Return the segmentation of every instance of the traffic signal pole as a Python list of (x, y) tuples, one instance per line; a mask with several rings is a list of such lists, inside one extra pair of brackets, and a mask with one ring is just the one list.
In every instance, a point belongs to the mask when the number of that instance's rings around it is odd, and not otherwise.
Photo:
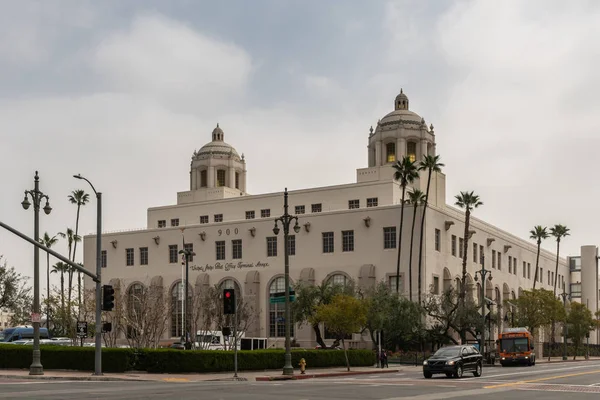
[(237, 375), (238, 369), (238, 362), (237, 345), (238, 341), (237, 332), (237, 306), (234, 313), (234, 331), (233, 329), (234, 335), (234, 378), (238, 378), (238, 373)]

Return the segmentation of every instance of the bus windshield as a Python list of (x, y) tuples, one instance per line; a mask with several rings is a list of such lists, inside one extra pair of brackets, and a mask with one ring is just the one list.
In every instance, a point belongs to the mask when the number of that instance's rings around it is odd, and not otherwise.
[(507, 353), (512, 353), (525, 352), (529, 350), (528, 343), (528, 338), (507, 338), (505, 339), (501, 339), (501, 348), (502, 352)]
[(5, 329), (4, 331), (0, 332), (0, 342), (3, 342), (7, 340), (12, 334), (14, 330), (15, 329)]

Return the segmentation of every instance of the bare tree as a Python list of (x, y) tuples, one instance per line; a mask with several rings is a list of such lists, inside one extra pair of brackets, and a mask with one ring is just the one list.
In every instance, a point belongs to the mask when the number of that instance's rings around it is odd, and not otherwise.
[(135, 284), (129, 288), (128, 292), (123, 294), (121, 303), (124, 304), (125, 309), (122, 315), (123, 324), (121, 326), (125, 337), (130, 347), (135, 348), (157, 348), (161, 338), (166, 331), (167, 321), (169, 314), (169, 310), (166, 292), (162, 286), (148, 286), (140, 284)]

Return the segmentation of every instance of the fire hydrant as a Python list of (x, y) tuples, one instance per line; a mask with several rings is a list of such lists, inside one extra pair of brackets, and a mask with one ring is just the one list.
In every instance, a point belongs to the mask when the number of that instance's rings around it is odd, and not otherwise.
[(305, 374), (306, 362), (304, 358), (301, 358), (300, 362), (299, 363), (300, 368), (301, 372), (301, 374)]

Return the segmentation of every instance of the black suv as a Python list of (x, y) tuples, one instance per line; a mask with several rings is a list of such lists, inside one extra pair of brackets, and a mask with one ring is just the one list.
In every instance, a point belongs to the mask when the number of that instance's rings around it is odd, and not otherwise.
[(464, 372), (468, 371), (472, 372), (475, 377), (481, 376), (482, 372), (483, 356), (478, 352), (476, 348), (470, 345), (462, 345), (460, 346), (451, 346), (441, 348), (428, 359), (423, 362), (423, 374), (425, 378), (431, 378), (433, 374), (445, 373), (447, 377), (461, 378)]

